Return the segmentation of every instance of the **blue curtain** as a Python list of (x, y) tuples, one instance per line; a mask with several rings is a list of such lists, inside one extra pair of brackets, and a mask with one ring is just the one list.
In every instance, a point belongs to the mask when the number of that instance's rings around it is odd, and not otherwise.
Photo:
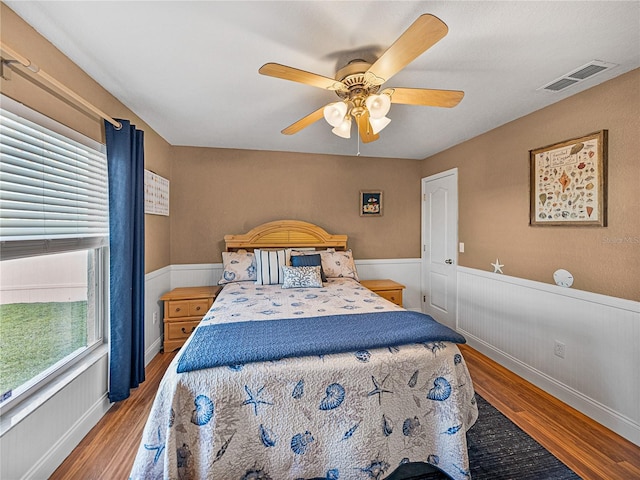
[(109, 398), (111, 402), (121, 401), (129, 397), (131, 388), (135, 388), (145, 379), (144, 364), (144, 170), (144, 132), (136, 129), (128, 120), (118, 120), (123, 126), (118, 130), (111, 124), (105, 121), (109, 190), (110, 258), (110, 345)]

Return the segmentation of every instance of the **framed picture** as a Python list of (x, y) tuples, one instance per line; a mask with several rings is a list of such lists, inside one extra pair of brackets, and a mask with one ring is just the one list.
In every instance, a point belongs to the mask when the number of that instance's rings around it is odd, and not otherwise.
[(607, 129), (588, 135), (530, 151), (530, 225), (535, 226), (553, 225), (588, 226), (606, 226), (606, 203)]
[(382, 202), (382, 191), (376, 190), (364, 190), (360, 192), (360, 216), (382, 216), (383, 207)]
[(169, 216), (169, 180), (162, 177), (149, 170), (144, 169), (144, 213), (158, 215)]

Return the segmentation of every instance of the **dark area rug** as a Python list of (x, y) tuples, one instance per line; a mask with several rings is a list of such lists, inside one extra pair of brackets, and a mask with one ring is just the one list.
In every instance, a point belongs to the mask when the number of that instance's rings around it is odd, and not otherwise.
[[(478, 422), (467, 432), (471, 476), (471, 480), (579, 480), (581, 478), (480, 396), (476, 394), (479, 412)], [(421, 473), (419, 463), (399, 467), (387, 480), (450, 480), (448, 476), (440, 472), (425, 474)]]

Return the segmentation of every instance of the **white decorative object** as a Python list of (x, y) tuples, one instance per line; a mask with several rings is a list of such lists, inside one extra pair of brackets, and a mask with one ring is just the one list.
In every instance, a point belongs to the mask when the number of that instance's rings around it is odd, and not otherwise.
[(558, 286), (565, 287), (571, 287), (573, 283), (574, 279), (572, 274), (568, 271), (564, 269), (559, 269), (553, 273), (553, 277), (555, 282)]
[(503, 274), (502, 267), (504, 267), (504, 266), (502, 263), (501, 265), (498, 258), (497, 258), (495, 263), (490, 264), (494, 267), (494, 273), (498, 273)]
[(144, 171), (144, 214), (151, 214), (169, 216), (169, 180), (162, 177), (146, 169)]

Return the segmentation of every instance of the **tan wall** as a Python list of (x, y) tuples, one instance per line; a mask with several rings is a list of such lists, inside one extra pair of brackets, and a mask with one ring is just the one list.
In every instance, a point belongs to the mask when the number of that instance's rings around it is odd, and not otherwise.
[[(640, 129), (640, 70), (636, 70), (421, 161), (179, 147), (172, 147), (147, 125), (76, 66), (4, 4), (0, 3), (1, 40), (58, 80), (112, 116), (126, 118), (145, 131), (145, 167), (171, 180), (171, 217), (146, 215), (146, 273), (170, 264), (220, 262), (224, 234), (241, 233), (261, 223), (282, 218), (299, 219), (317, 223), (331, 233), (347, 233), (356, 258), (414, 258), (420, 256), (420, 178), (454, 167), (459, 167), (460, 217), (459, 236), (467, 251), (458, 258), (461, 265), (488, 270), (498, 256), (506, 274), (551, 283), (553, 271), (563, 267), (575, 274), (574, 288), (640, 301), (640, 162), (636, 153)], [(608, 227), (532, 227), (528, 226), (529, 204), (529, 150), (603, 129), (609, 129)], [(99, 141), (104, 142), (103, 122), (41, 85), (39, 80), (18, 67), (10, 71), (10, 81), (0, 80), (1, 92)], [(358, 216), (359, 190), (378, 187), (384, 191), (384, 217), (375, 218)]]
[[(171, 146), (133, 113), (92, 79), (4, 4), (0, 2), (0, 29), (2, 42), (38, 66), (45, 72), (114, 118), (123, 118), (129, 120), (145, 133), (145, 167), (165, 177), (170, 178)], [(75, 106), (43, 84), (39, 77), (28, 73), (22, 67), (14, 67), (8, 73), (9, 80), (0, 79), (0, 92), (53, 119), (104, 144), (104, 132), (103, 121), (80, 107)], [(145, 271), (149, 272), (170, 264), (169, 233), (170, 223), (169, 218), (150, 215), (146, 215), (146, 260)]]
[[(573, 288), (640, 301), (640, 160), (638, 154), (638, 141), (640, 137), (640, 70), (635, 70), (524, 117), (516, 120), (423, 161), (422, 173), (424, 177), (455, 167), (459, 168), (459, 240), (465, 243), (465, 253), (459, 254), (459, 265), (492, 271), (491, 263), (499, 257), (506, 275), (553, 283), (552, 273), (560, 267), (569, 270), (575, 277)], [(529, 227), (529, 150), (592, 133), (606, 128), (609, 134), (608, 165), (608, 227)]]
[[(414, 258), (420, 256), (420, 162), (415, 160), (385, 159), (241, 150), (182, 147), (174, 147), (171, 192), (171, 263), (178, 264), (220, 262), (224, 235), (243, 233), (262, 223), (280, 219), (302, 220), (317, 224), (332, 234), (347, 234), (356, 258)], [(381, 189), (383, 193), (383, 217), (359, 217), (359, 192), (363, 189)]]

